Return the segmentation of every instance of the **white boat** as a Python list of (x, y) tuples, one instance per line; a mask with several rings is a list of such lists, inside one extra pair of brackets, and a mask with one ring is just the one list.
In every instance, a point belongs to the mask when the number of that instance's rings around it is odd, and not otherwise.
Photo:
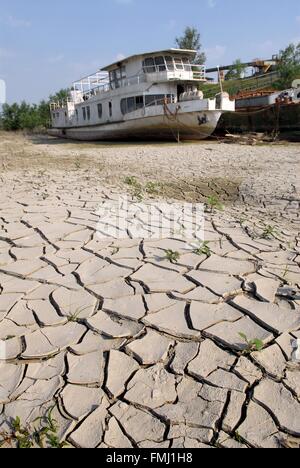
[(193, 64), (197, 51), (176, 49), (169, 49), (156, 52), (135, 55), (112, 64), (94, 74), (73, 83), (67, 102), (51, 102), (52, 127), (49, 131), (50, 135), (79, 140), (102, 140), (133, 139), (184, 140), (205, 139), (213, 133), (223, 112), (235, 110), (235, 102), (230, 99), (228, 94), (221, 92), (212, 99), (203, 99), (203, 92), (198, 90), (199, 84), (206, 82), (204, 66)]

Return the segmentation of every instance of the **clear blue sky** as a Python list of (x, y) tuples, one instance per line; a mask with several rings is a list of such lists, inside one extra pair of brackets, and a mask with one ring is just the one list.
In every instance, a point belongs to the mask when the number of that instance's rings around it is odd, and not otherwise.
[(182, 33), (185, 26), (190, 25), (197, 27), (201, 31), (203, 45), (208, 57), (208, 65), (228, 64), (238, 57), (247, 60), (259, 57), (267, 58), (291, 42), (300, 41), (300, 0), (252, 0), (248, 2), (240, 0), (90, 0), (86, 1), (72, 0), (1, 0), (0, 19), (0, 78), (7, 80), (8, 102), (24, 100), (35, 102), (47, 97), (50, 93), (67, 86), (73, 81), (113, 61), (119, 56), (126, 56), (138, 52), (154, 50), (174, 46), (174, 38)]

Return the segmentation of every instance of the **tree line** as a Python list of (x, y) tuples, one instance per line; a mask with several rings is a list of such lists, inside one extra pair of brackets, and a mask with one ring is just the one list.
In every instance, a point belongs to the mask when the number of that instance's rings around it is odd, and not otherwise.
[[(32, 130), (40, 128), (48, 128), (50, 124), (50, 102), (64, 100), (67, 98), (69, 90), (63, 89), (54, 95), (49, 97), (48, 101), (43, 100), (37, 105), (24, 102), (20, 104), (15, 103), (11, 105), (7, 104), (3, 105), (2, 112), (0, 116), (0, 128), (7, 130)], [(290, 88), (292, 81), (296, 78), (300, 77), (300, 43), (298, 44), (291, 44), (279, 53), (280, 61), (277, 67), (278, 77), (278, 82), (274, 85), (278, 89), (283, 89)], [(195, 60), (195, 64), (205, 64), (206, 60), (206, 56), (202, 49), (201, 38), (199, 31), (195, 28), (187, 27), (184, 32), (183, 36), (176, 38), (175, 42), (177, 47), (181, 49), (197, 50), (197, 54)], [(237, 59), (225, 77), (226, 80), (239, 79), (243, 77), (245, 70), (241, 60)]]
[(49, 100), (43, 100), (38, 104), (29, 104), (24, 101), (19, 104), (14, 102), (12, 105), (6, 104), (3, 105), (0, 119), (0, 128), (7, 131), (45, 129), (49, 128), (51, 119), (50, 110), (50, 101), (61, 101), (67, 98), (69, 91), (68, 89), (62, 89), (54, 95), (49, 96)]

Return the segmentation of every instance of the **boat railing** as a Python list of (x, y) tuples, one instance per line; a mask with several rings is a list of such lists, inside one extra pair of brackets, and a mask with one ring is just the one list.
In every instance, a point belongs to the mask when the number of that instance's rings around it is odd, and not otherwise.
[(51, 102), (50, 105), (50, 111), (57, 110), (63, 109), (68, 107), (68, 104), (74, 104), (74, 103), (73, 99), (69, 98), (67, 98), (67, 99), (54, 102)]
[(82, 96), (84, 101), (85, 101), (91, 98), (100, 94), (104, 93), (121, 88), (130, 87), (128, 86), (138, 85), (147, 81), (145, 76), (144, 73), (142, 73), (129, 78), (123, 78), (115, 82), (114, 85), (107, 83), (99, 85), (88, 91), (83, 92)]

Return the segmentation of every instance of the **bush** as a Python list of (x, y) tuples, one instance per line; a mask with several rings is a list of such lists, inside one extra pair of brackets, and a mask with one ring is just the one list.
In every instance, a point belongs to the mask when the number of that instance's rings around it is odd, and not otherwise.
[(49, 128), (51, 119), (50, 110), (50, 101), (61, 100), (66, 98), (68, 94), (68, 90), (61, 90), (55, 95), (49, 97), (49, 101), (42, 100), (38, 105), (33, 104), (29, 104), (24, 101), (20, 104), (15, 103), (11, 105), (7, 104), (3, 105), (0, 121), (0, 127), (6, 131), (29, 130), (31, 131), (38, 128), (43, 129)]
[(280, 62), (277, 68), (279, 74), (279, 78), (276, 84), (276, 88), (281, 89), (290, 88), (294, 79), (300, 77), (300, 43), (296, 44), (291, 44), (285, 49), (280, 52)]

